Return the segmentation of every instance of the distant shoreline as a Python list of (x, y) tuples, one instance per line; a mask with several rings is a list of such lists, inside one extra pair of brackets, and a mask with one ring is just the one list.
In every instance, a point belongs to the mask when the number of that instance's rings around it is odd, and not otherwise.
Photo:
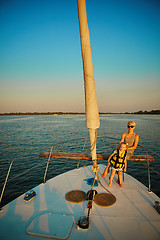
[[(21, 113), (23, 112), (16, 113), (18, 112), (14, 113), (15, 112), (11, 113), (0, 113), (0, 116), (4, 116), (19, 115), (83, 115), (86, 113), (82, 112), (84, 113), (76, 112), (29, 112)], [(98, 114), (105, 114), (103, 115), (114, 114), (160, 114), (160, 110), (152, 110), (150, 111), (146, 111), (130, 112), (125, 112), (121, 113), (123, 112), (116, 113), (112, 112), (114, 113), (109, 112), (105, 113), (106, 112), (101, 112)]]

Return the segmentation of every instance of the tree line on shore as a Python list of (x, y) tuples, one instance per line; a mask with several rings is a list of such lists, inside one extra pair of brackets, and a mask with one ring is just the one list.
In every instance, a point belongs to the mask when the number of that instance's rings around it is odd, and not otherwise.
[[(86, 113), (82, 112), (84, 113), (76, 112), (23, 112), (25, 113), (19, 112), (15, 112), (17, 113), (11, 112), (13, 113), (0, 113), (0, 115), (83, 115)], [(141, 111), (133, 112), (127, 112), (123, 113), (125, 112), (121, 113), (123, 112), (116, 113), (106, 112), (108, 113), (102, 112), (99, 113), (102, 114), (160, 114), (160, 110), (156, 110), (146, 111), (139, 110)]]

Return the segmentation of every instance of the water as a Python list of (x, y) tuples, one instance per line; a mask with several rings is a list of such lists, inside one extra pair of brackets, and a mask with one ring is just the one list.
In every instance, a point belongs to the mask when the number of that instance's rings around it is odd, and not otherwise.
[[(88, 138), (88, 130), (86, 127), (85, 115), (40, 115), (36, 116), (31, 115), (27, 116), (0, 116), (0, 192), (2, 188), (2, 184), (4, 181), (11, 161), (29, 153), (36, 152), (32, 155), (29, 155), (22, 159), (16, 160), (13, 165), (9, 178), (10, 179), (29, 168), (33, 167), (39, 163), (45, 163), (47, 159), (45, 158), (39, 158), (39, 154), (44, 150), (38, 151), (39, 148), (43, 148), (61, 142), (67, 142), (61, 145), (56, 145), (53, 151), (66, 151), (75, 152), (84, 150), (86, 152), (90, 142), (88, 140), (84, 146), (86, 136)], [(135, 121), (137, 125), (135, 131), (140, 137), (139, 144), (145, 146), (160, 155), (160, 115), (118, 115), (112, 114), (110, 115), (100, 115), (100, 121), (101, 125), (97, 132), (98, 136), (105, 136), (118, 138), (120, 140), (122, 132), (127, 131), (127, 122), (131, 120)], [(40, 183), (43, 182), (43, 179), (46, 163), (36, 168), (34, 170), (7, 183), (7, 185), (2, 202), (3, 205), (23, 193)], [(47, 174), (47, 180), (52, 177), (71, 169), (77, 167), (78, 160), (52, 159)], [(130, 162), (129, 160), (127, 172), (138, 179), (144, 184), (148, 186), (147, 168), (138, 163)], [(107, 138), (101, 138), (101, 141), (97, 143), (97, 151), (111, 153), (116, 148), (119, 143)], [(160, 177), (153, 172), (151, 174), (151, 190), (160, 196)], [(150, 167), (159, 172), (160, 172), (160, 158), (152, 154), (156, 162), (150, 163)], [(81, 160), (80, 162), (80, 166), (91, 164), (93, 162)], [(137, 148), (136, 153), (139, 154), (145, 154), (144, 149)], [(75, 138), (83, 138), (82, 140), (74, 142), (68, 142)], [(102, 161), (98, 163), (107, 164), (107, 161)], [(49, 151), (48, 149), (43, 151)]]

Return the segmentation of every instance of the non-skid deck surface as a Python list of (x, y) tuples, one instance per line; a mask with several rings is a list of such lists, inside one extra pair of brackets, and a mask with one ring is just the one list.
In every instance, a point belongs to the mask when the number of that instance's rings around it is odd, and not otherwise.
[(87, 183), (86, 179), (94, 177), (94, 175), (91, 170), (91, 166), (70, 171), (51, 179), (44, 184), (42, 184), (33, 189), (37, 194), (35, 198), (28, 203), (23, 200), (24, 194), (4, 207), (2, 212), (0, 212), (0, 224), (1, 228), (0, 235), (0, 239), (15, 239), (19, 240), (46, 239), (46, 237), (64, 239), (68, 237), (68, 239), (101, 239), (117, 240), (121, 239), (126, 240), (131, 239), (138, 240), (142, 239), (149, 240), (151, 239), (156, 240), (160, 240), (160, 214), (157, 213), (154, 207), (154, 202), (160, 200), (154, 193), (149, 193), (146, 187), (129, 175), (125, 174), (125, 181), (121, 189), (117, 183), (117, 175), (115, 175), (111, 188), (108, 187), (109, 177), (109, 173), (104, 179), (100, 175), (103, 173), (105, 166), (100, 164), (99, 178), (102, 185), (98, 184), (98, 186), (93, 188), (99, 193), (108, 193), (103, 187), (107, 188), (115, 197), (116, 201), (113, 205), (106, 207), (100, 206), (94, 202), (90, 213), (90, 224), (88, 230), (84, 230), (78, 229), (76, 224), (81, 216), (87, 216), (88, 212), (87, 207), (87, 201), (75, 203), (67, 201), (65, 197), (66, 193), (75, 190), (80, 190), (86, 193), (92, 188)]

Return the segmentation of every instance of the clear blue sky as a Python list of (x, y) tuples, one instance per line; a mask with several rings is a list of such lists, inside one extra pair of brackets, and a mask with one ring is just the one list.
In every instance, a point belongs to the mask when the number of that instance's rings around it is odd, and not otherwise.
[[(84, 111), (84, 96), (83, 75), (80, 40), (77, 5), (77, 0), (0, 0), (0, 31), (1, 35), (0, 40), (0, 112), (23, 112), (74, 111), (79, 112)], [(144, 110), (160, 109), (160, 1), (155, 0), (86, 0), (88, 24), (90, 33), (93, 65), (99, 109), (102, 112), (128, 112)]]

